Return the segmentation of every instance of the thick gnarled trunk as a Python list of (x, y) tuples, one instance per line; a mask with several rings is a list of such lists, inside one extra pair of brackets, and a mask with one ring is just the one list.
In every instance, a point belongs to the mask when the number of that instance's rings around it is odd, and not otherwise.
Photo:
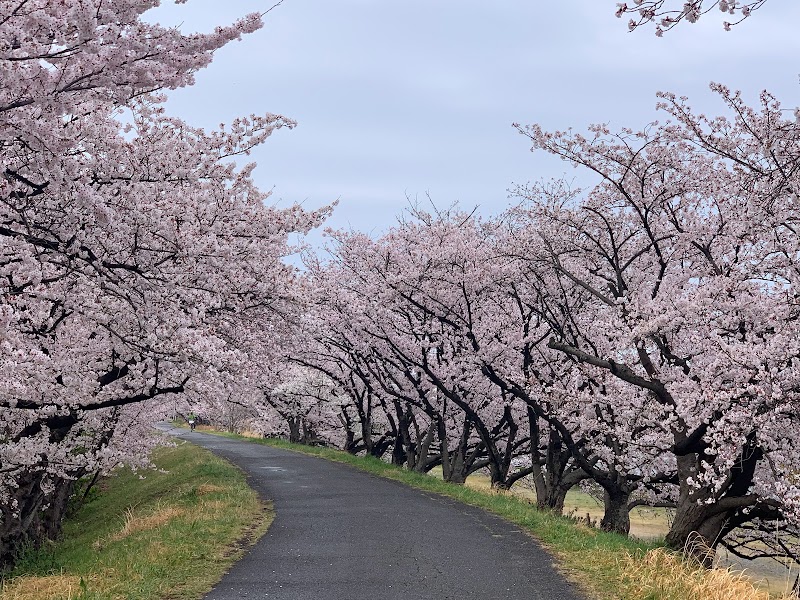
[(740, 451), (740, 455), (725, 486), (713, 495), (710, 489), (692, 487), (689, 482), (702, 469), (707, 457), (704, 453), (692, 452), (677, 456), (680, 492), (674, 521), (665, 539), (668, 546), (676, 550), (687, 552), (706, 566), (712, 566), (717, 547), (732, 530), (755, 517), (763, 508), (757, 496), (750, 493), (756, 469), (763, 455), (753, 432), (748, 438)]
[(570, 489), (589, 477), (586, 473), (576, 465), (570, 453), (559, 434), (554, 428), (548, 427), (547, 445), (542, 448), (540, 422), (532, 408), (528, 406), (528, 413), (531, 447), (532, 478), (537, 500), (537, 509), (563, 513), (565, 498)]
[(609, 489), (604, 489), (604, 515), (600, 523), (600, 527), (603, 531), (612, 532), (627, 536), (630, 531), (630, 508), (629, 510), (630, 497), (633, 490), (622, 486), (609, 487)]
[(464, 484), (470, 471), (468, 454), (469, 438), (472, 431), (472, 425), (469, 419), (465, 419), (463, 423), (461, 435), (457, 446), (451, 451), (449, 447), (446, 426), (441, 418), (438, 423), (438, 435), (440, 443), (442, 471), (443, 479), (451, 483)]
[(12, 492), (10, 501), (0, 506), (0, 571), (12, 566), (21, 551), (27, 547), (38, 548), (44, 541), (55, 539), (60, 532), (62, 523), (74, 485), (74, 481), (60, 478), (50, 479), (43, 473), (26, 471), (17, 476), (18, 487)]

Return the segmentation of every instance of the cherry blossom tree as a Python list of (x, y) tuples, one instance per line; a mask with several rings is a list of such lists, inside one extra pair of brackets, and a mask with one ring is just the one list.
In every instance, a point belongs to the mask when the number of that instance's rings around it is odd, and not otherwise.
[(255, 329), (279, 331), (297, 306), (293, 270), (279, 260), (292, 250), (286, 240), (290, 232), (304, 232), (325, 214), (309, 214), (296, 207), (285, 209), (268, 208), (250, 177), (254, 165), (237, 167), (232, 158), (245, 155), (278, 128), (294, 126), (290, 120), (275, 115), (249, 116), (211, 134), (164, 115), (158, 90), (191, 85), (195, 71), (208, 65), (216, 49), (262, 26), (258, 14), (208, 34), (188, 35), (142, 21), (140, 17), (155, 1), (32, 1), (0, 2), (0, 277), (0, 407), (3, 434), (0, 449), (0, 561), (10, 560), (19, 542), (37, 541), (56, 532), (73, 482), (84, 474), (109, 469), (123, 460), (141, 462), (145, 426), (168, 411), (161, 400), (173, 394), (198, 392), (205, 381), (247, 371), (248, 351), (258, 339)]
[(566, 493), (575, 483), (592, 478), (604, 492), (605, 513), (601, 523), (602, 529), (627, 534), (630, 526), (629, 513), (634, 495), (656, 482), (671, 482), (675, 477), (659, 457), (663, 453), (653, 441), (646, 395), (634, 395), (603, 372), (583, 364), (554, 350), (548, 340), (560, 338), (579, 343), (581, 322), (594, 322), (597, 316), (592, 310), (591, 295), (552, 267), (553, 245), (579, 242), (567, 229), (554, 227), (546, 209), (553, 195), (574, 198), (561, 184), (552, 190), (542, 191), (531, 198), (533, 205), (514, 208), (505, 216), (510, 228), (503, 250), (516, 260), (508, 288), (517, 308), (502, 331), (520, 331), (506, 338), (505, 346), (511, 350), (505, 361), (483, 359), (484, 371), (490, 379), (525, 403), (537, 420), (537, 427), (549, 432), (548, 446), (542, 449), (541, 443), (531, 447), (535, 464), (547, 465), (546, 479), (535, 470), (537, 495), (550, 507), (560, 510)]
[[(625, 431), (608, 431), (618, 416), (607, 399), (612, 393), (590, 394), (598, 386), (582, 384), (573, 362), (545, 347), (554, 327), (564, 328), (562, 321), (552, 318), (553, 299), (537, 290), (541, 268), (528, 276), (531, 266), (524, 258), (537, 255), (518, 240), (520, 230), (537, 230), (531, 224), (509, 216), (498, 222), (481, 223), (469, 215), (455, 212), (434, 216), (418, 213), (419, 223), (404, 223), (388, 236), (404, 240), (385, 247), (403, 258), (406, 274), (383, 276), (388, 288), (401, 290), (401, 298), (443, 329), (438, 339), (459, 340), (450, 362), (458, 366), (459, 380), (470, 381), (468, 387), (481, 391), (479, 397), (489, 401), (483, 421), (497, 423), (483, 439), (492, 480), (498, 486), (512, 485), (518, 478), (533, 473), (539, 505), (560, 511), (567, 491), (584, 478), (593, 477), (608, 493), (604, 528), (627, 533), (629, 526), (628, 512), (630, 496), (642, 483), (645, 472), (653, 479), (655, 467), (638, 453), (627, 452)], [(529, 466), (510, 474), (508, 468), (518, 451), (529, 453)], [(369, 272), (378, 273), (390, 263), (387, 249), (380, 262), (370, 263)], [(518, 435), (520, 426), (528, 422), (530, 435)], [(511, 232), (502, 231), (506, 221), (515, 221)], [(597, 382), (597, 374), (582, 379)], [(442, 376), (427, 374), (434, 382)], [(487, 417), (492, 411), (503, 416)]]
[(797, 351), (795, 285), (797, 253), (796, 216), (798, 129), (795, 119), (786, 119), (777, 100), (763, 93), (759, 109), (749, 108), (735, 92), (713, 86), (731, 111), (731, 117), (708, 118), (695, 115), (685, 100), (663, 93), (661, 106), (671, 120), (638, 133), (627, 129), (615, 135), (602, 125), (592, 129), (589, 137), (571, 133), (546, 133), (538, 127), (521, 128), (537, 149), (544, 149), (596, 174), (601, 180), (580, 202), (547, 207), (541, 224), (552, 267), (561, 280), (581, 290), (591, 301), (586, 317), (572, 319), (574, 335), (556, 334), (547, 345), (628, 385), (633, 392), (619, 391), (619, 406), (646, 395), (651, 427), (663, 429), (654, 441), (673, 456), (677, 478), (676, 517), (666, 542), (680, 549), (695, 535), (709, 548), (737, 536), (736, 530), (759, 521), (777, 527), (797, 527), (797, 494), (795, 470), (798, 448), (796, 413), (789, 407), (795, 404)]
[(362, 453), (381, 458), (396, 444), (397, 438), (396, 422), (387, 417), (388, 406), (380, 388), (370, 375), (373, 354), (364, 339), (359, 324), (364, 306), (363, 299), (348, 292), (337, 279), (338, 271), (308, 256), (313, 290), (310, 305), (297, 333), (298, 339), (290, 351), (290, 361), (316, 371), (335, 384), (335, 395), (340, 406), (338, 419), (344, 435), (343, 449), (354, 454)]
[[(508, 486), (531, 470), (510, 474), (512, 459), (527, 448), (524, 408), (511, 401), (504, 402), (501, 392), (482, 375), (466, 349), (470, 342), (460, 329), (455, 329), (446, 322), (449, 317), (477, 302), (468, 286), (477, 290), (487, 287), (488, 278), (474, 269), (485, 267), (480, 257), (466, 254), (463, 250), (480, 237), (477, 221), (463, 214), (439, 218), (417, 211), (414, 219), (402, 222), (377, 242), (360, 235), (341, 235), (335, 258), (349, 277), (337, 276), (336, 282), (348, 281), (358, 298), (371, 298), (358, 312), (364, 317), (362, 329), (385, 374), (373, 371), (373, 378), (382, 384), (383, 392), (424, 412), (428, 416), (426, 436), (432, 435), (434, 422), (438, 423), (438, 447), (446, 479), (462, 482), (471, 471), (487, 467), (496, 486)], [(461, 426), (447, 434), (448, 418), (455, 407)], [(430, 447), (429, 442), (423, 442), (417, 447)]]
[[(282, 373), (282, 382), (265, 395), (263, 403), (277, 413), (283, 422), (289, 441), (309, 445), (322, 445), (343, 446), (346, 442), (341, 434), (341, 414), (343, 406), (338, 400), (334, 382), (318, 371), (290, 365)], [(275, 422), (268, 414), (261, 418), (267, 423)]]
[(368, 261), (374, 258), (374, 243), (365, 236), (332, 232), (337, 244), (332, 259), (325, 264), (316, 259), (309, 260), (309, 270), (314, 282), (317, 300), (308, 320), (306, 339), (292, 360), (319, 370), (336, 382), (343, 398), (349, 398), (349, 403), (343, 404), (342, 423), (350, 435), (344, 448), (353, 453), (364, 452), (381, 457), (390, 450), (392, 462), (423, 473), (441, 464), (444, 479), (462, 483), (468, 474), (481, 466), (476, 460), (479, 454), (472, 424), (458, 407), (443, 397), (424, 375), (415, 361), (431, 358), (420, 344), (408, 356), (396, 348), (375, 325), (403, 314), (404, 306), (394, 305), (391, 312), (385, 312), (387, 306), (375, 301), (372, 287), (380, 282), (362, 275), (369, 272)]

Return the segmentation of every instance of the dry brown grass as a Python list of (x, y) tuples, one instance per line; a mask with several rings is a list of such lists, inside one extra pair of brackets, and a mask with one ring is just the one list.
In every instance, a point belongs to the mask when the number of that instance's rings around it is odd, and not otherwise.
[(257, 432), (253, 431), (245, 430), (238, 434), (243, 437), (257, 439), (262, 439), (263, 435)]
[(196, 431), (205, 432), (215, 432), (219, 430), (214, 427), (209, 425), (207, 425), (195, 424), (195, 429)]
[(183, 508), (174, 506), (160, 508), (148, 515), (137, 515), (132, 508), (128, 508), (125, 513), (125, 522), (122, 528), (117, 532), (103, 539), (96, 540), (93, 545), (94, 550), (99, 550), (109, 543), (124, 539), (137, 532), (154, 530), (164, 525), (173, 519), (187, 515), (187, 510)]
[(224, 491), (225, 488), (217, 485), (205, 483), (198, 486), (196, 490), (198, 495), (205, 495), (213, 493), (218, 492)]
[(58, 574), (46, 576), (32, 577), (31, 576), (15, 578), (3, 583), (0, 589), (0, 597), (4, 600), (74, 600), (80, 597), (88, 582), (92, 585), (93, 590), (97, 590), (100, 579), (96, 577), (91, 577), (82, 584), (81, 576)]
[(138, 532), (156, 529), (160, 527), (175, 518), (184, 516), (187, 512), (183, 507), (168, 506), (160, 509), (150, 514), (142, 516), (135, 515), (132, 509), (128, 509), (126, 512), (125, 524), (121, 530), (115, 534), (111, 536), (110, 540), (114, 541), (118, 541)]
[[(642, 556), (627, 556), (622, 567), (624, 586), (631, 598), (639, 598), (648, 600), (776, 600), (766, 590), (758, 588), (753, 580), (743, 571), (722, 568), (706, 569), (697, 563), (664, 549), (655, 549)], [(777, 600), (796, 600), (797, 597), (786, 591)]]

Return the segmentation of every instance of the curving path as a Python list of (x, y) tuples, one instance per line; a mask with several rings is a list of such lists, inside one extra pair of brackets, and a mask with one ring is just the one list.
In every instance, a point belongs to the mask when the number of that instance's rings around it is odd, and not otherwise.
[(212, 600), (263, 598), (274, 600), (579, 600), (583, 597), (552, 566), (553, 560), (534, 540), (511, 524), (479, 509), (364, 473), (347, 466), (290, 451), (162, 426), (166, 432), (209, 449), (247, 471), (251, 487), (274, 502), (276, 517), (267, 534), (228, 572), (206, 598)]

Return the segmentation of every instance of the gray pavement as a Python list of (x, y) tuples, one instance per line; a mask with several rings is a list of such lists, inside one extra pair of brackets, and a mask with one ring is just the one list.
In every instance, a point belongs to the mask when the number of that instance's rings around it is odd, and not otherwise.
[(553, 560), (535, 541), (512, 524), (479, 509), (364, 473), (348, 466), (289, 451), (174, 428), (169, 433), (209, 449), (242, 468), (250, 476), (249, 483), (262, 496), (273, 501), (276, 517), (267, 534), (236, 563), (206, 598), (210, 600), (261, 598), (273, 600), (479, 600), (579, 600), (583, 596), (553, 568)]

